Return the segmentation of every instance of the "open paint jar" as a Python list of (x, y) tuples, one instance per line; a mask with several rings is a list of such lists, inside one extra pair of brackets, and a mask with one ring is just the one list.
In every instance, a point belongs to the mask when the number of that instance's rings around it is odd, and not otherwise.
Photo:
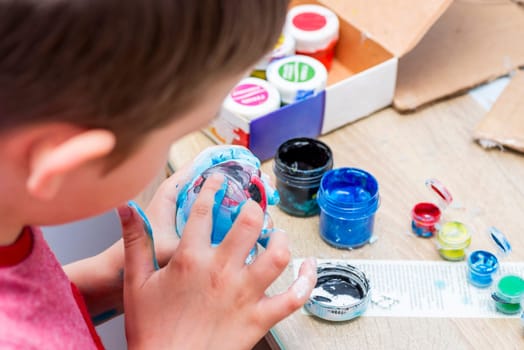
[(454, 221), (455, 222), (448, 222), (442, 225), (437, 236), (437, 245), (439, 253), (445, 260), (454, 261), (459, 261), (464, 259), (466, 254), (464, 249), (468, 248), (471, 242), (471, 235), (467, 227), (462, 223)]
[(273, 168), (276, 178), (276, 187), (280, 197), (280, 201), (278, 205), (282, 210), (291, 215), (301, 217), (306, 217), (318, 214), (319, 210), (316, 198), (322, 176), (333, 167), (333, 157), (330, 148), (324, 143), (318, 140), (307, 138), (295, 138), (287, 141), (280, 145), (275, 156), (274, 168)]
[(428, 179), (425, 183), (430, 190), (437, 195), (439, 199), (439, 205), (429, 202), (422, 202), (415, 205), (411, 212), (412, 222), (411, 226), (413, 233), (420, 237), (427, 238), (434, 236), (437, 230), (437, 226), (440, 221), (442, 212), (452, 201), (453, 199), (450, 193), (441, 182), (435, 179)]
[[(494, 254), (488, 251), (482, 250), (477, 250), (469, 254), (467, 262), (468, 262), (468, 281), (473, 285), (480, 288), (484, 288), (490, 286), (493, 281), (493, 275), (498, 271), (499, 265), (499, 258)], [(511, 251), (511, 245), (503, 233), (495, 227), (490, 227), (488, 233), (493, 242), (495, 243), (499, 250), (498, 255), (507, 256)]]
[(319, 265), (317, 269), (317, 283), (305, 305), (305, 309), (314, 315), (320, 318), (331, 321), (346, 321), (357, 317), (364, 313), (369, 303), (370, 297), (370, 285), (368, 280), (363, 272), (352, 265), (342, 264), (325, 263)]
[(286, 30), (295, 38), (297, 54), (307, 55), (313, 57), (321, 62), (329, 70), (333, 60), (335, 51), (335, 47), (339, 37), (339, 22), (338, 18), (334, 12), (325, 7), (317, 5), (299, 5), (290, 9), (287, 16), (286, 25)]
[(516, 314), (522, 310), (521, 303), (524, 292), (524, 281), (521, 277), (513, 275), (508, 275), (501, 278), (498, 282), (496, 291), (492, 293), (492, 297), (495, 301), (496, 305), (496, 309), (500, 312), (507, 314)]
[(369, 241), (373, 233), (375, 214), (379, 206), (379, 190), (377, 180), (369, 173), (363, 170), (355, 168), (338, 168), (325, 173), (321, 181), (317, 199), (320, 209), (320, 235), (328, 244), (340, 248), (356, 248), (364, 245)]
[(482, 250), (478, 250), (471, 253), (468, 258), (468, 281), (475, 286), (480, 288), (484, 288), (490, 286), (493, 280), (492, 275), (498, 270), (499, 266), (498, 258), (493, 254), (487, 251)]

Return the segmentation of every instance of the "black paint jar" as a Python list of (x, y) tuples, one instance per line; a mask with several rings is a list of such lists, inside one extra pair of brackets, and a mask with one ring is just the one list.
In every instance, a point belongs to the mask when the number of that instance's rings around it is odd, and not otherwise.
[(316, 198), (322, 176), (333, 167), (333, 158), (331, 150), (325, 143), (311, 138), (295, 138), (287, 141), (280, 145), (276, 153), (273, 168), (276, 178), (276, 187), (280, 196), (280, 202), (278, 205), (283, 211), (291, 215), (301, 217), (306, 217), (315, 215), (319, 213), (319, 209)]

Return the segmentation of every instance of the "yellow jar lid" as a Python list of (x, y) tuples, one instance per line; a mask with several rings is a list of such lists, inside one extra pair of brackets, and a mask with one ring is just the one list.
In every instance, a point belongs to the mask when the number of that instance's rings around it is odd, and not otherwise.
[(458, 249), (462, 249), (467, 247), (470, 243), (471, 237), (470, 233), (465, 225), (459, 222), (453, 221), (455, 222), (448, 222), (442, 225), (439, 231), (438, 236), (438, 240), (440, 244), (443, 248)]

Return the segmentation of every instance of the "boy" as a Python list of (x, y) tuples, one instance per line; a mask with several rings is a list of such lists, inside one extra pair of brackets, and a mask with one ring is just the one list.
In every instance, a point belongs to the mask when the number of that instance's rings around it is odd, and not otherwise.
[[(262, 227), (262, 212), (256, 204), (247, 203), (223, 243), (215, 248), (210, 247), (209, 236), (214, 195), (225, 179), (218, 177), (209, 178), (196, 201), (180, 243), (175, 240), (173, 217), (177, 191), (184, 175), (173, 176), (161, 186), (147, 211), (153, 227), (160, 270), (153, 269), (151, 242), (136, 211), (121, 203), (135, 196), (163, 166), (171, 142), (209, 122), (230, 89), (275, 42), (284, 20), (288, 0), (0, 0), (0, 229), (0, 349), (86, 349), (102, 347), (90, 320), (125, 311), (128, 348), (247, 349), (254, 345), (270, 327), (304, 304), (315, 282), (315, 262), (307, 260), (289, 291), (270, 298), (263, 293), (290, 261), (285, 236), (276, 231), (268, 247), (251, 266), (243, 264)], [(99, 255), (73, 264), (62, 270), (43, 239), (38, 226), (58, 224), (101, 213), (117, 205), (123, 228), (123, 240)]]

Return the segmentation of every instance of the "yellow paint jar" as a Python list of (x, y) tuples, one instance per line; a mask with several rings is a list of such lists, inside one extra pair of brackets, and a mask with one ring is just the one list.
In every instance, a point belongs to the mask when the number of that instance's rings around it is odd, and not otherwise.
[(437, 244), (438, 250), (443, 259), (451, 261), (459, 261), (465, 259), (465, 249), (471, 244), (471, 235), (466, 226), (459, 222), (454, 221), (452, 222), (448, 222), (442, 225), (437, 236)]

